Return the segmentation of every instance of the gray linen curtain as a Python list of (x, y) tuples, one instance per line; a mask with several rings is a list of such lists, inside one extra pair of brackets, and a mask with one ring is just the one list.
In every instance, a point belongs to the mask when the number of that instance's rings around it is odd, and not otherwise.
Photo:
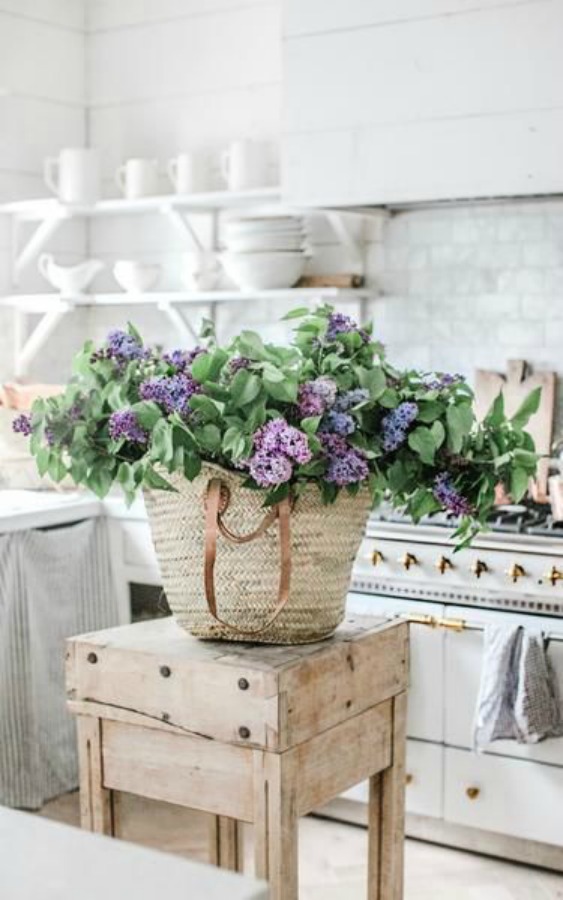
[(65, 639), (73, 635), (115, 625), (118, 621), (105, 526), (104, 521), (94, 519), (65, 527), (17, 532), (0, 536), (0, 804), (31, 809), (39, 808), (46, 800), (77, 787), (76, 733), (73, 720), (66, 710), (64, 675)]

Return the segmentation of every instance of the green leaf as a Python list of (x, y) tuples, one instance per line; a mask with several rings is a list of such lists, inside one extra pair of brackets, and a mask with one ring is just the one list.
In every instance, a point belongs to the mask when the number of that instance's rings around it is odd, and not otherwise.
[(303, 431), (308, 435), (316, 434), (321, 421), (322, 416), (314, 416), (312, 417), (307, 417), (302, 420), (300, 426)]
[(470, 432), (474, 423), (474, 415), (471, 405), (467, 403), (460, 403), (462, 404), (448, 406), (446, 413), (448, 444), (449, 449), (454, 453), (460, 453), (463, 445), (464, 439)]
[(273, 382), (264, 377), (264, 386), (269, 396), (280, 402), (293, 403), (297, 402), (298, 388), (297, 380), (287, 378), (283, 381), (279, 382)]
[(136, 485), (133, 467), (127, 462), (121, 462), (117, 471), (117, 480), (125, 492), (134, 492)]
[(160, 407), (153, 401), (141, 401), (132, 405), (132, 409), (136, 415), (140, 425), (146, 430), (151, 431), (159, 420), (163, 417)]
[(192, 453), (187, 453), (184, 457), (184, 474), (188, 480), (193, 481), (199, 474), (201, 470), (201, 465), (202, 465), (200, 457), (196, 454)]
[(408, 437), (408, 443), (411, 449), (419, 455), (423, 463), (430, 465), (434, 464), (436, 445), (435, 439), (431, 429), (425, 426), (419, 426), (412, 431)]
[(285, 380), (286, 376), (282, 369), (276, 366), (269, 362), (265, 362), (262, 367), (264, 378), (270, 382), (275, 383), (281, 382)]
[(538, 410), (540, 405), (542, 388), (538, 387), (527, 396), (511, 419), (512, 426), (517, 430), (523, 429), (527, 424), (529, 420)]
[(485, 423), (492, 427), (496, 427), (501, 426), (505, 419), (504, 404), (504, 396), (502, 390), (501, 390), (493, 402), (485, 418)]
[(206, 420), (213, 422), (219, 422), (224, 409), (224, 404), (219, 401), (216, 401), (203, 394), (195, 394), (190, 399), (190, 407), (195, 410), (201, 413)]
[(418, 405), (419, 407), (419, 411), (417, 415), (417, 420), (424, 423), (428, 423), (432, 422), (442, 414), (443, 410), (443, 405), (437, 401), (419, 401)]
[(228, 358), (228, 354), (223, 350), (218, 348), (210, 352), (203, 353), (196, 357), (191, 366), (191, 372), (195, 380), (202, 384), (208, 381), (216, 381), (225, 363)]
[(250, 331), (242, 331), (236, 342), (240, 354), (253, 360), (262, 360), (266, 358), (267, 354), (262, 340), (257, 333)]
[(105, 497), (110, 489), (113, 481), (113, 460), (108, 460), (107, 462), (101, 461), (92, 467), (86, 478), (86, 484), (101, 500)]
[(234, 402), (237, 406), (244, 406), (254, 401), (260, 393), (261, 389), (261, 382), (258, 376), (246, 370), (240, 370), (234, 377), (231, 384), (231, 395)]
[(440, 509), (440, 505), (432, 493), (432, 492), (425, 488), (420, 488), (409, 501), (408, 508), (410, 514), (416, 523), (423, 517)]
[(529, 472), (525, 468), (516, 467), (512, 469), (510, 479), (510, 495), (513, 502), (518, 503), (524, 496), (527, 492), (530, 478)]
[(144, 483), (149, 487), (162, 490), (177, 492), (175, 488), (151, 466), (149, 464), (144, 471)]
[(241, 429), (235, 426), (231, 426), (226, 431), (223, 437), (222, 447), (224, 454), (230, 454), (233, 459), (241, 458), (245, 450), (245, 439)]
[(361, 388), (368, 389), (371, 401), (380, 399), (386, 390), (386, 376), (382, 367), (378, 366), (372, 369), (359, 369), (358, 374)]
[(63, 480), (63, 479), (67, 474), (67, 468), (60, 457), (56, 452), (51, 452), (49, 459), (47, 471), (50, 478), (57, 483)]
[(270, 507), (280, 502), (284, 499), (289, 496), (290, 491), (290, 487), (288, 483), (285, 483), (280, 485), (268, 492), (264, 501), (264, 507)]
[(194, 431), (197, 440), (206, 451), (215, 452), (221, 447), (221, 433), (219, 428), (214, 424), (209, 423)]
[(308, 315), (311, 311), (306, 307), (300, 307), (292, 310), (285, 315), (282, 319), (282, 321), (286, 321), (298, 318), (301, 318)]
[(171, 462), (174, 454), (173, 426), (164, 419), (160, 419), (154, 428), (152, 433), (151, 448), (154, 457), (164, 464)]
[(50, 451), (47, 447), (42, 447), (38, 449), (35, 455), (37, 468), (40, 476), (43, 477), (47, 472), (49, 467), (50, 457)]
[(398, 393), (395, 389), (391, 388), (386, 388), (378, 399), (379, 404), (385, 408), (393, 409), (397, 407), (400, 402), (400, 398)]
[(442, 445), (446, 437), (446, 431), (441, 421), (437, 420), (431, 426), (430, 430), (434, 439), (436, 449), (439, 449)]

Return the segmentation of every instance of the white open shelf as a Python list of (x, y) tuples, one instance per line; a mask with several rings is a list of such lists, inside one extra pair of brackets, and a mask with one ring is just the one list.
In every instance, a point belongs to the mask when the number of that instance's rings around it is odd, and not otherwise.
[[(217, 252), (219, 245), (219, 216), (221, 212), (254, 209), (262, 215), (266, 209), (271, 214), (304, 215), (311, 211), (285, 205), (281, 202), (281, 189), (277, 186), (238, 192), (224, 190), (187, 195), (171, 194), (145, 197), (133, 200), (122, 198), (102, 200), (89, 206), (63, 204), (56, 198), (16, 201), (0, 205), (0, 214), (12, 218), (12, 283), (17, 287), (21, 273), (34, 262), (55, 233), (70, 219), (153, 214), (165, 216), (196, 249)], [(15, 339), (15, 368), (17, 378), (25, 375), (31, 363), (60, 322), (75, 309), (82, 307), (110, 307), (152, 305), (169, 319), (181, 340), (190, 341), (197, 337), (192, 318), (185, 306), (206, 304), (213, 320), (219, 304), (268, 301), (291, 299), (297, 303), (310, 301), (358, 301), (362, 319), (372, 290), (323, 287), (251, 291), (224, 290), (214, 291), (180, 291), (136, 293), (86, 293), (69, 296), (56, 293), (15, 293), (0, 299), (0, 305), (12, 307), (16, 318)], [(315, 213), (325, 215), (339, 242), (346, 246), (353, 272), (363, 272), (363, 249), (340, 211), (315, 209)], [(203, 248), (189, 218), (198, 213), (212, 217), (211, 247)], [(345, 213), (362, 216), (382, 212), (357, 209)], [(39, 321), (28, 328), (28, 316), (40, 316)]]
[(56, 293), (14, 294), (0, 298), (0, 306), (9, 306), (29, 314), (41, 314), (50, 311), (59, 306), (70, 307), (97, 307), (110, 306), (151, 305), (159, 307), (170, 304), (174, 305), (193, 304), (214, 304), (244, 302), (256, 302), (266, 300), (292, 300), (305, 302), (310, 300), (343, 301), (363, 301), (374, 295), (374, 291), (362, 288), (344, 289), (331, 287), (293, 288), (248, 291), (238, 290), (148, 292), (144, 293), (111, 293), (64, 295)]
[(47, 219), (66, 220), (74, 218), (110, 215), (127, 215), (168, 212), (171, 208), (187, 212), (208, 212), (280, 203), (282, 190), (278, 187), (268, 187), (241, 192), (231, 191), (219, 191), (190, 194), (170, 194), (149, 196), (136, 199), (116, 198), (102, 200), (90, 206), (65, 204), (54, 198), (29, 199), (0, 204), (0, 214), (12, 215), (22, 221), (41, 221)]

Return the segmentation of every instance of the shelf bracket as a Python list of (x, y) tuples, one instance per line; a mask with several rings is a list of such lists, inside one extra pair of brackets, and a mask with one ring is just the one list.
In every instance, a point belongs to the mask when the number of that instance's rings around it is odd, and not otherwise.
[(351, 268), (357, 270), (357, 274), (364, 274), (365, 268), (364, 249), (363, 242), (358, 241), (350, 229), (348, 224), (345, 220), (345, 215), (334, 210), (328, 210), (326, 209), (322, 211), (333, 230), (338, 240), (346, 249), (349, 255)]
[(188, 235), (198, 252), (202, 253), (205, 249), (202, 243), (188, 219), (188, 218), (171, 205), (162, 206), (162, 211), (182, 235), (185, 239), (186, 234)]
[(198, 335), (192, 324), (181, 311), (169, 302), (163, 301), (158, 304), (158, 310), (165, 314), (178, 333), (182, 341), (187, 342), (193, 340), (197, 342)]
[(16, 379), (24, 377), (27, 373), (32, 362), (45, 344), (62, 319), (73, 309), (72, 305), (65, 303), (59, 303), (43, 315), (31, 333), (26, 334), (25, 317), (30, 314), (24, 310), (16, 309), (15, 346), (15, 373)]
[(33, 261), (39, 254), (53, 235), (58, 231), (65, 219), (60, 216), (45, 218), (36, 228), (23, 247), (19, 247), (21, 227), (22, 223), (19, 219), (14, 220), (13, 236), (12, 281), (14, 285), (18, 285), (21, 274)]

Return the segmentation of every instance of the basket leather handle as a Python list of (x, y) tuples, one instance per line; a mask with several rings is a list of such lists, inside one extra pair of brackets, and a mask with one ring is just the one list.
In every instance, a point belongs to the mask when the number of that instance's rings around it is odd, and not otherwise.
[[(215, 620), (234, 633), (245, 636), (260, 635), (273, 624), (285, 607), (289, 599), (291, 568), (290, 518), (291, 508), (289, 498), (284, 499), (270, 510), (256, 529), (245, 535), (237, 535), (227, 528), (223, 520), (223, 515), (229, 504), (229, 492), (219, 478), (209, 480), (206, 497), (204, 585), (208, 610)], [(218, 615), (214, 575), (217, 547), (217, 537), (219, 532), (228, 540), (236, 544), (246, 543), (255, 539), (265, 532), (277, 518), (279, 524), (280, 544), (280, 576), (277, 602), (273, 611), (264, 624), (255, 629), (243, 629), (227, 622)]]

